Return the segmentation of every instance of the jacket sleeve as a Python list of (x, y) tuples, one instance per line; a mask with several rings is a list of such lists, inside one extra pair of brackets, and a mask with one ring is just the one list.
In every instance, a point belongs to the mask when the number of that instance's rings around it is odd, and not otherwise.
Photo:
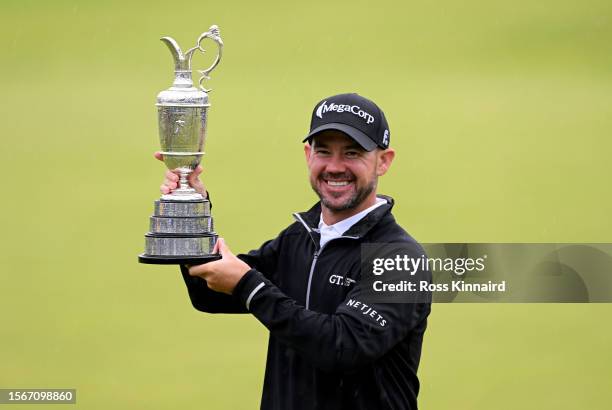
[[(190, 300), (194, 308), (200, 311), (210, 313), (246, 313), (248, 312), (243, 303), (234, 297), (229, 295), (214, 291), (208, 288), (206, 281), (199, 277), (194, 277), (190, 276), (186, 267), (181, 265), (181, 272), (187, 288)], [(254, 268), (261, 272), (272, 273), (276, 267), (276, 260), (279, 244), (282, 236), (282, 232), (276, 239), (265, 242), (259, 249), (250, 251), (248, 254), (241, 254), (237, 256), (244, 261), (252, 268)]]
[(189, 275), (188, 270), (185, 266), (181, 266), (180, 270), (186, 285), (189, 297), (192, 304), (195, 309), (203, 312), (212, 313), (246, 313), (247, 311), (244, 306), (237, 302), (232, 296), (209, 289), (205, 280), (199, 277)]
[[(350, 292), (333, 314), (327, 314), (308, 310), (289, 297), (257, 270), (253, 269), (248, 272), (237, 285), (233, 295), (263, 324), (268, 328), (272, 335), (293, 348), (318, 367), (328, 371), (340, 371), (349, 372), (374, 361), (389, 351), (413, 329), (424, 321), (430, 312), (430, 303), (420, 301), (412, 303), (368, 303), (368, 290), (360, 281)], [(431, 273), (425, 270), (415, 281), (424, 280), (431, 281)]]

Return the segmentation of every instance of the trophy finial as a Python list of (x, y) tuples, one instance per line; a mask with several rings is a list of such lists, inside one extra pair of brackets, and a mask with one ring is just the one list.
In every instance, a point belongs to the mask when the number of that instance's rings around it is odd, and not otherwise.
[(194, 84), (191, 79), (191, 62), (193, 54), (197, 49), (203, 53), (207, 51), (200, 45), (204, 39), (209, 38), (217, 44), (218, 50), (216, 58), (210, 67), (204, 70), (198, 70), (201, 76), (199, 80), (199, 86), (201, 90), (207, 93), (212, 89), (205, 89), (202, 85), (203, 79), (210, 79), (209, 73), (214, 70), (221, 60), (223, 46), (223, 42), (220, 35), (220, 28), (216, 25), (212, 25), (207, 32), (201, 34), (198, 39), (196, 45), (183, 53), (177, 41), (170, 37), (166, 36), (159, 39), (165, 43), (173, 56), (175, 67), (175, 79), (174, 86), (181, 87), (190, 87)]

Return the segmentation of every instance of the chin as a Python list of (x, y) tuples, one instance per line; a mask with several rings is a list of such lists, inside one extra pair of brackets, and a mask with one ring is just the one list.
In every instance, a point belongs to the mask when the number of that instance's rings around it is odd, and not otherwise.
[(331, 200), (328, 198), (321, 198), (322, 204), (330, 210), (338, 212), (354, 208), (358, 205), (354, 203), (356, 199), (352, 197), (344, 200), (340, 200), (337, 198), (332, 198)]
[(340, 212), (355, 208), (362, 202), (371, 190), (365, 190), (353, 189), (338, 196), (335, 196), (331, 193), (326, 191), (325, 186), (318, 185), (319, 180), (311, 180), (311, 186), (321, 201), (322, 205), (334, 212)]

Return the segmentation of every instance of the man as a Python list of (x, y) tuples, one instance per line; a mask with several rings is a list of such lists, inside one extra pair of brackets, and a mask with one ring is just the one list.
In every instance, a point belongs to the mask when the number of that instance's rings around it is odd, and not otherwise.
[[(396, 153), (389, 147), (390, 133), (384, 114), (375, 103), (356, 94), (342, 94), (327, 98), (315, 106), (304, 150), (312, 187), (321, 200), (308, 211), (294, 214), (295, 222), (273, 239), (245, 255), (235, 256), (221, 238), (215, 247), (223, 259), (210, 263), (181, 269), (193, 306), (200, 311), (215, 313), (251, 313), (270, 330), (268, 354), (261, 409), (416, 409), (419, 384), (416, 374), (420, 357), (422, 341), (430, 308), (430, 303), (372, 303), (367, 300), (361, 273), (361, 247), (368, 244), (395, 243), (423, 250), (395, 221), (391, 213), (393, 199), (376, 195), (378, 177), (387, 173)], [(177, 186), (178, 176), (169, 171), (160, 190), (166, 194)], [(202, 170), (198, 168), (189, 183), (204, 195), (205, 189), (197, 177)], [(423, 272), (425, 280), (430, 280), (430, 272)]]

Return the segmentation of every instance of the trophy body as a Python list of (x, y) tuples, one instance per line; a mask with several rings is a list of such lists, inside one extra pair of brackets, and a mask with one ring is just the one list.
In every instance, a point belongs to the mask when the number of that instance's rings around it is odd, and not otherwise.
[[(218, 27), (212, 26), (209, 31), (200, 35), (196, 46), (183, 53), (175, 40), (169, 37), (162, 38), (173, 55), (175, 66), (175, 78), (172, 87), (159, 93), (157, 97), (159, 136), (164, 162), (168, 169), (180, 173), (179, 188), (155, 201), (153, 214), (150, 218), (150, 230), (145, 236), (145, 252), (139, 256), (140, 263), (165, 264), (199, 264), (216, 259), (220, 256), (212, 253), (217, 236), (214, 231), (209, 201), (188, 185), (187, 177), (198, 166), (204, 154), (209, 103), (208, 92), (201, 84), (204, 79), (209, 79), (208, 75), (219, 63), (223, 46)], [(192, 79), (191, 58), (195, 51), (204, 51), (200, 44), (206, 37), (216, 42), (219, 54), (210, 68), (200, 71), (201, 75), (199, 88), (194, 87)]]

